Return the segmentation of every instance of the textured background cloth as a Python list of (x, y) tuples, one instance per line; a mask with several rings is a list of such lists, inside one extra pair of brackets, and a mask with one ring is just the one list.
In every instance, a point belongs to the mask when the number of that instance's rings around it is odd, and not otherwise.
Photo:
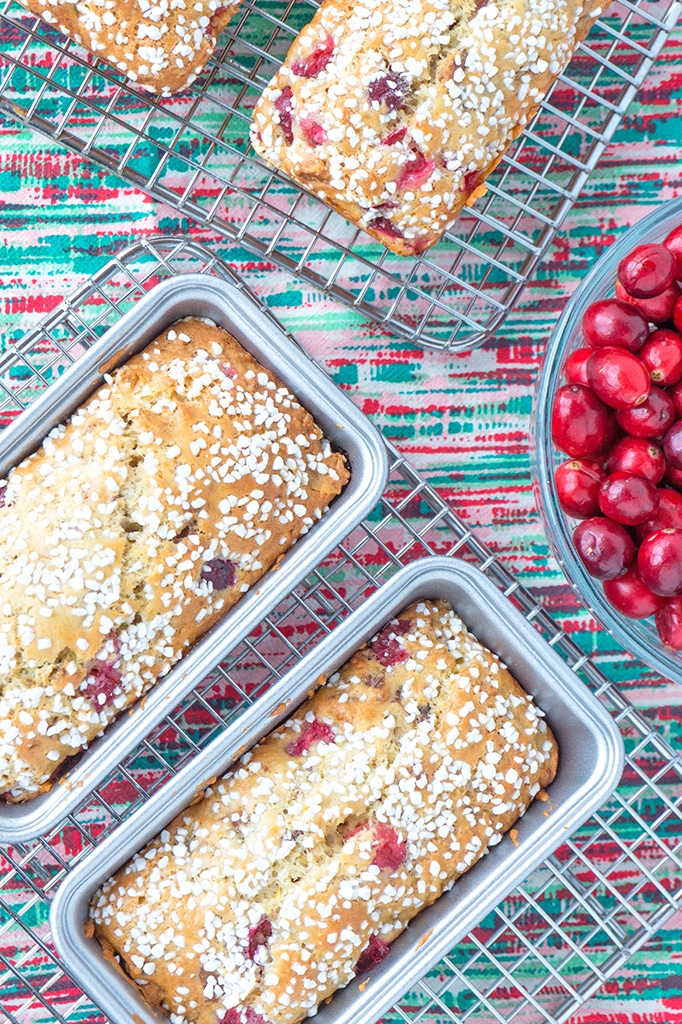
[[(646, 671), (615, 648), (571, 594), (550, 555), (533, 496), (529, 437), (534, 387), (547, 338), (571, 291), (603, 250), (652, 208), (680, 194), (682, 131), (682, 30), (678, 27), (558, 237), (535, 282), (493, 343), (468, 355), (451, 356), (419, 351), (276, 269), (251, 260), (169, 208), (151, 200), (113, 176), (5, 119), (0, 127), (0, 343), (17, 338), (120, 249), (137, 238), (166, 232), (199, 238), (239, 270), (297, 338), (439, 491), (509, 568), (531, 587), (585, 650), (597, 652), (606, 670), (679, 749), (682, 690)], [(628, 1022), (682, 1023), (682, 916), (678, 916), (629, 962), (627, 973), (612, 979), (571, 1023)]]

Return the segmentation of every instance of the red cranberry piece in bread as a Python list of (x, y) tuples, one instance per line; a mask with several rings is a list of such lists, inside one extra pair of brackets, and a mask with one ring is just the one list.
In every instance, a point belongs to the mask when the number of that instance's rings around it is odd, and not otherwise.
[(410, 629), (411, 624), (410, 620), (400, 620), (396, 623), (389, 623), (370, 643), (371, 650), (382, 664), (387, 667), (408, 659), (409, 655), (396, 637), (405, 633)]
[(291, 65), (291, 69), (294, 74), (300, 77), (312, 78), (318, 76), (327, 66), (331, 60), (334, 52), (335, 43), (333, 38), (328, 35), (326, 39), (318, 43), (313, 49), (307, 57), (294, 59)]
[(274, 102), (274, 106), (278, 113), (280, 128), (288, 145), (292, 144), (294, 139), (293, 132), (293, 92), (290, 86), (286, 86)]
[(384, 959), (390, 950), (390, 946), (376, 935), (372, 935), (368, 944), (361, 954), (356, 965), (356, 973), (364, 973), (376, 966)]
[(236, 577), (235, 565), (232, 561), (218, 558), (207, 561), (203, 566), (201, 572), (201, 579), (211, 583), (213, 591), (217, 591), (224, 590), (234, 585)]
[(269, 919), (264, 915), (258, 923), (251, 928), (248, 933), (247, 955), (250, 960), (255, 960), (257, 952), (261, 947), (267, 945), (268, 941), (272, 935), (272, 925)]
[(86, 667), (86, 676), (80, 687), (80, 692), (97, 708), (102, 708), (110, 704), (114, 698), (121, 690), (122, 677), (120, 667), (120, 643), (118, 635), (111, 633), (108, 638), (114, 646), (114, 652), (112, 657), (102, 658), (96, 657), (90, 660)]
[(327, 743), (335, 743), (336, 735), (332, 727), (318, 719), (315, 718), (311, 721), (305, 723), (299, 736), (288, 745), (286, 749), (288, 754), (292, 756), (300, 756), (307, 753), (312, 744), (321, 741)]

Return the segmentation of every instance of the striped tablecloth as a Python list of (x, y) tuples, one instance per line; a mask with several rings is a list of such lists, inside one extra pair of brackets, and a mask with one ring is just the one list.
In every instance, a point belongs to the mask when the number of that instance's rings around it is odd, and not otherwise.
[[(440, 492), (515, 574), (535, 590), (586, 650), (596, 651), (635, 704), (660, 725), (675, 745), (681, 742), (682, 691), (642, 669), (615, 648), (571, 595), (550, 554), (533, 496), (529, 433), (535, 383), (549, 332), (572, 289), (605, 248), (648, 211), (680, 193), (682, 137), (682, 28), (677, 29), (560, 234), (537, 279), (491, 345), (470, 354), (450, 356), (416, 350), (307, 286), (227, 245), (224, 241), (81, 159), (5, 120), (0, 129), (0, 344), (16, 339), (121, 248), (138, 238), (166, 232), (199, 238), (242, 273), (294, 335)], [(571, 1018), (572, 1024), (606, 1022), (673, 1024), (682, 1021), (682, 917), (677, 917), (641, 952), (632, 957), (625, 975), (612, 979), (581, 1013)]]

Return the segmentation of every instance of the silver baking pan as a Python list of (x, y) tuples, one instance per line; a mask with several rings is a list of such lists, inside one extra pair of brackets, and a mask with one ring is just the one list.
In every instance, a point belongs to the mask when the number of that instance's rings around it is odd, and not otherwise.
[(421, 912), (393, 945), (391, 952), (377, 968), (338, 991), (317, 1016), (318, 1024), (371, 1024), (600, 806), (616, 786), (622, 773), (623, 747), (618, 728), (605, 709), (503, 594), (477, 569), (451, 558), (425, 558), (402, 569), (331, 633), (253, 707), (209, 746), (71, 872), (55, 896), (50, 918), (53, 940), (67, 970), (115, 1024), (168, 1024), (167, 1018), (147, 1006), (134, 983), (127, 980), (103, 955), (97, 940), (84, 934), (90, 898), (100, 885), (190, 802), (211, 777), (224, 773), (239, 751), (252, 744), (282, 721), (304, 698), (321, 673), (328, 676), (389, 619), (416, 599), (446, 598), (480, 640), (499, 655), (546, 714), (560, 747), (558, 776), (549, 788), (549, 802), (535, 802), (517, 825), (518, 833), (496, 846), (431, 907)]
[(0, 435), (0, 477), (4, 477), (19, 461), (36, 450), (51, 429), (66, 419), (101, 384), (104, 374), (126, 361), (174, 322), (188, 316), (207, 317), (232, 333), (263, 365), (277, 374), (311, 413), (334, 447), (345, 453), (350, 467), (350, 482), (325, 515), (285, 555), (277, 570), (267, 573), (187, 654), (132, 710), (124, 713), (95, 740), (68, 774), (68, 785), (54, 785), (49, 791), (21, 804), (0, 803), (0, 843), (17, 843), (47, 833), (82, 801), (184, 696), (283, 599), (371, 512), (384, 490), (388, 470), (385, 445), (373, 425), (307, 356), (234, 285), (202, 275), (183, 275), (164, 282), (153, 289)]

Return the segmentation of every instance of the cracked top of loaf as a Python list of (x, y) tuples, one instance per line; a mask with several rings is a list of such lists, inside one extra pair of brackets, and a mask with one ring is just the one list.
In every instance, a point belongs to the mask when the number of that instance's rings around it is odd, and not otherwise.
[(10, 799), (23, 800), (45, 788), (59, 764), (85, 747), (117, 714), (148, 690), (324, 512), (349, 479), (343, 456), (335, 451), (295, 396), (225, 331), (209, 322), (193, 319), (180, 322), (117, 370), (67, 422), (50, 433), (39, 451), (14, 468), (0, 494), (0, 792)]

